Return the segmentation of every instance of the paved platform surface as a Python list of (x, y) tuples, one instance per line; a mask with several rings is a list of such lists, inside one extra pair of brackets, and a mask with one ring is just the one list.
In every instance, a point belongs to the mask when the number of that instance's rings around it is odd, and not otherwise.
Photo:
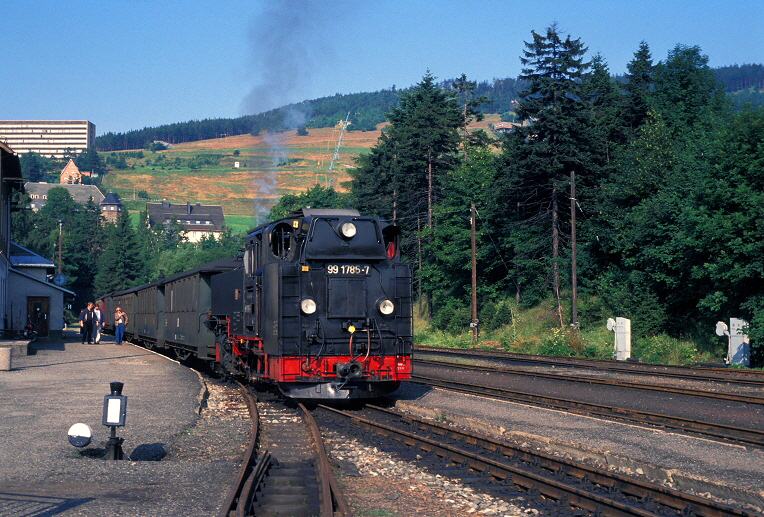
[[(191, 462), (163, 461), (173, 438), (190, 429), (197, 420), (204, 383), (196, 373), (167, 358), (128, 344), (117, 346), (109, 335), (98, 345), (80, 344), (79, 335), (68, 331), (61, 342), (38, 341), (30, 345), (29, 355), (13, 355), (11, 371), (0, 371), (0, 515), (5, 517), (26, 516), (144, 516), (167, 515), (202, 516), (216, 515), (229, 489), (223, 481), (234, 478), (239, 466), (234, 462)], [(124, 438), (125, 461), (112, 461), (81, 454), (82, 450), (69, 445), (67, 430), (75, 423), (85, 423), (93, 429), (94, 439), (89, 449), (94, 454), (109, 437), (110, 429), (102, 425), (103, 402), (112, 381), (124, 382), (123, 395), (127, 396), (126, 426), (117, 429), (117, 436)]]
[(552, 410), (503, 401), (470, 396), (405, 382), (393, 395), (397, 400), (396, 406), (421, 414), (490, 432), (498, 437), (538, 449), (565, 454), (575, 459), (592, 461), (606, 468), (614, 468), (630, 474), (641, 474), (657, 482), (672, 480), (675, 487), (701, 494), (709, 493), (723, 500), (735, 500), (735, 506), (750, 504), (758, 508), (764, 508), (764, 449), (723, 443), (657, 429), (650, 429)]

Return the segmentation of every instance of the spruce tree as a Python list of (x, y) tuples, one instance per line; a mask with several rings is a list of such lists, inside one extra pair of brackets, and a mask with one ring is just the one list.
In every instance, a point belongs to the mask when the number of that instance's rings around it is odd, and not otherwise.
[[(517, 113), (526, 125), (515, 130), (505, 142), (503, 161), (505, 169), (504, 183), (501, 194), (510, 202), (507, 213), (513, 224), (508, 231), (509, 245), (516, 250), (519, 269), (516, 273), (518, 285), (518, 298), (522, 284), (539, 281), (538, 263), (541, 258), (550, 272), (549, 282), (557, 299), (560, 324), (562, 320), (560, 293), (560, 270), (562, 238), (561, 219), (569, 209), (569, 198), (565, 193), (573, 176), (579, 176), (587, 170), (591, 145), (588, 123), (590, 108), (581, 82), (589, 65), (583, 61), (587, 50), (579, 39), (561, 38), (557, 24), (552, 24), (543, 35), (532, 32), (533, 41), (526, 43), (521, 61), (523, 68), (519, 79), (528, 81), (528, 88), (522, 93)], [(548, 232), (545, 238), (543, 227)]]
[(128, 211), (123, 209), (118, 218), (116, 225), (107, 225), (105, 246), (98, 264), (98, 271), (96, 275), (94, 288), (98, 296), (111, 292), (125, 289), (136, 286), (140, 283), (143, 268), (142, 259), (135, 231), (131, 224)]
[(632, 135), (635, 130), (641, 126), (648, 114), (649, 106), (649, 97), (652, 84), (653, 68), (652, 57), (647, 43), (642, 41), (632, 60), (627, 65), (628, 72), (625, 77), (625, 83), (621, 83), (621, 87), (626, 94), (623, 99), (622, 119), (624, 127), (628, 134)]
[(380, 208), (377, 201), (370, 199), (372, 192), (381, 197), (387, 208), (380, 215), (411, 220), (424, 216), (424, 226), (432, 227), (432, 208), (441, 196), (440, 178), (458, 162), (457, 152), (460, 140), (457, 130), (461, 125), (462, 116), (456, 104), (454, 93), (445, 91), (435, 84), (435, 78), (428, 72), (412, 90), (402, 93), (398, 106), (391, 109), (387, 116), (390, 123), (369, 158), (361, 158), (352, 183), (353, 195), (362, 211), (366, 208)]

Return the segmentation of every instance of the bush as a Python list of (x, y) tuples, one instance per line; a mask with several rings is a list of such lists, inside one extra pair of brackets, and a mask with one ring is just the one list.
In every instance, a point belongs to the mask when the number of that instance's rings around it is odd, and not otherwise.
[(512, 323), (512, 310), (511, 302), (504, 300), (497, 303), (493, 302), (488, 302), (483, 305), (479, 313), (479, 320), (481, 329), (488, 331), (495, 330), (501, 327)]
[(686, 364), (696, 361), (698, 352), (693, 342), (670, 337), (665, 335), (658, 335), (633, 339), (632, 344), (632, 357), (639, 358), (646, 362), (676, 364)]
[[(561, 356), (575, 356), (576, 352), (571, 343), (571, 333), (565, 329), (559, 328), (554, 328), (552, 331), (552, 335), (545, 338), (542, 342), (537, 353), (544, 355)], [(575, 333), (576, 337), (579, 334)]]
[(471, 318), (471, 311), (470, 307), (466, 307), (460, 302), (454, 299), (449, 299), (444, 306), (439, 309), (432, 319), (432, 324), (435, 328), (449, 333), (455, 335), (468, 330)]

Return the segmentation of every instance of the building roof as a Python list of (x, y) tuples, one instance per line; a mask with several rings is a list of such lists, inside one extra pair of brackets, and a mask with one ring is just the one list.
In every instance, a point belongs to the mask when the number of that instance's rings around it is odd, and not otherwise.
[[(98, 188), (94, 185), (72, 184), (40, 183), (27, 182), (24, 186), (25, 190), (31, 195), (34, 194), (40, 196), (36, 199), (32, 199), (35, 204), (45, 204), (43, 200), (47, 200), (48, 191), (52, 188), (59, 187), (65, 188), (70, 194), (75, 202), (85, 205), (91, 196), (97, 206), (104, 200), (104, 196)], [(42, 198), (43, 194), (46, 198)]]
[(55, 267), (55, 264), (49, 260), (21, 246), (14, 242), (11, 242), (9, 254), (9, 259), (12, 266), (17, 267), (36, 267), (51, 268)]
[(113, 193), (110, 193), (106, 195), (106, 196), (100, 204), (100, 206), (109, 205), (113, 205), (122, 206), (122, 204), (117, 195)]
[(200, 202), (192, 205), (189, 201), (185, 204), (174, 204), (164, 201), (161, 203), (147, 203), (147, 209), (150, 227), (156, 224), (167, 224), (173, 217), (181, 223), (187, 231), (204, 231), (209, 232), (218, 231), (222, 231), (225, 222), (223, 213), (222, 206), (218, 205), (201, 205)]
[(54, 290), (57, 290), (70, 295), (74, 297), (76, 293), (67, 289), (55, 285), (55, 284), (42, 280), (22, 271), (15, 269), (12, 266), (9, 270), (9, 274), (15, 274), (26, 278), (41, 285)]
[(2, 162), (0, 169), (2, 172), (3, 180), (14, 180), (18, 181), (22, 180), (22, 175), (20, 161), (18, 154), (5, 144), (0, 141), (0, 158)]

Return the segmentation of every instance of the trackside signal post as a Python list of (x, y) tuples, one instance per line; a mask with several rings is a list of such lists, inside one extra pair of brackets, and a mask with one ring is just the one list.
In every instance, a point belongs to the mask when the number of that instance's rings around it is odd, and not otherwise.
[(726, 323), (720, 321), (717, 323), (716, 330), (717, 335), (722, 336), (727, 336), (728, 340), (728, 351), (725, 360), (726, 364), (740, 365), (748, 368), (750, 360), (750, 348), (748, 336), (743, 333), (743, 328), (749, 324), (746, 321), (738, 318), (730, 318), (730, 323), (728, 327)]
[(610, 317), (607, 322), (607, 328), (615, 333), (614, 356), (615, 360), (626, 360), (630, 359), (631, 347), (631, 323), (630, 319), (618, 317), (614, 320)]

